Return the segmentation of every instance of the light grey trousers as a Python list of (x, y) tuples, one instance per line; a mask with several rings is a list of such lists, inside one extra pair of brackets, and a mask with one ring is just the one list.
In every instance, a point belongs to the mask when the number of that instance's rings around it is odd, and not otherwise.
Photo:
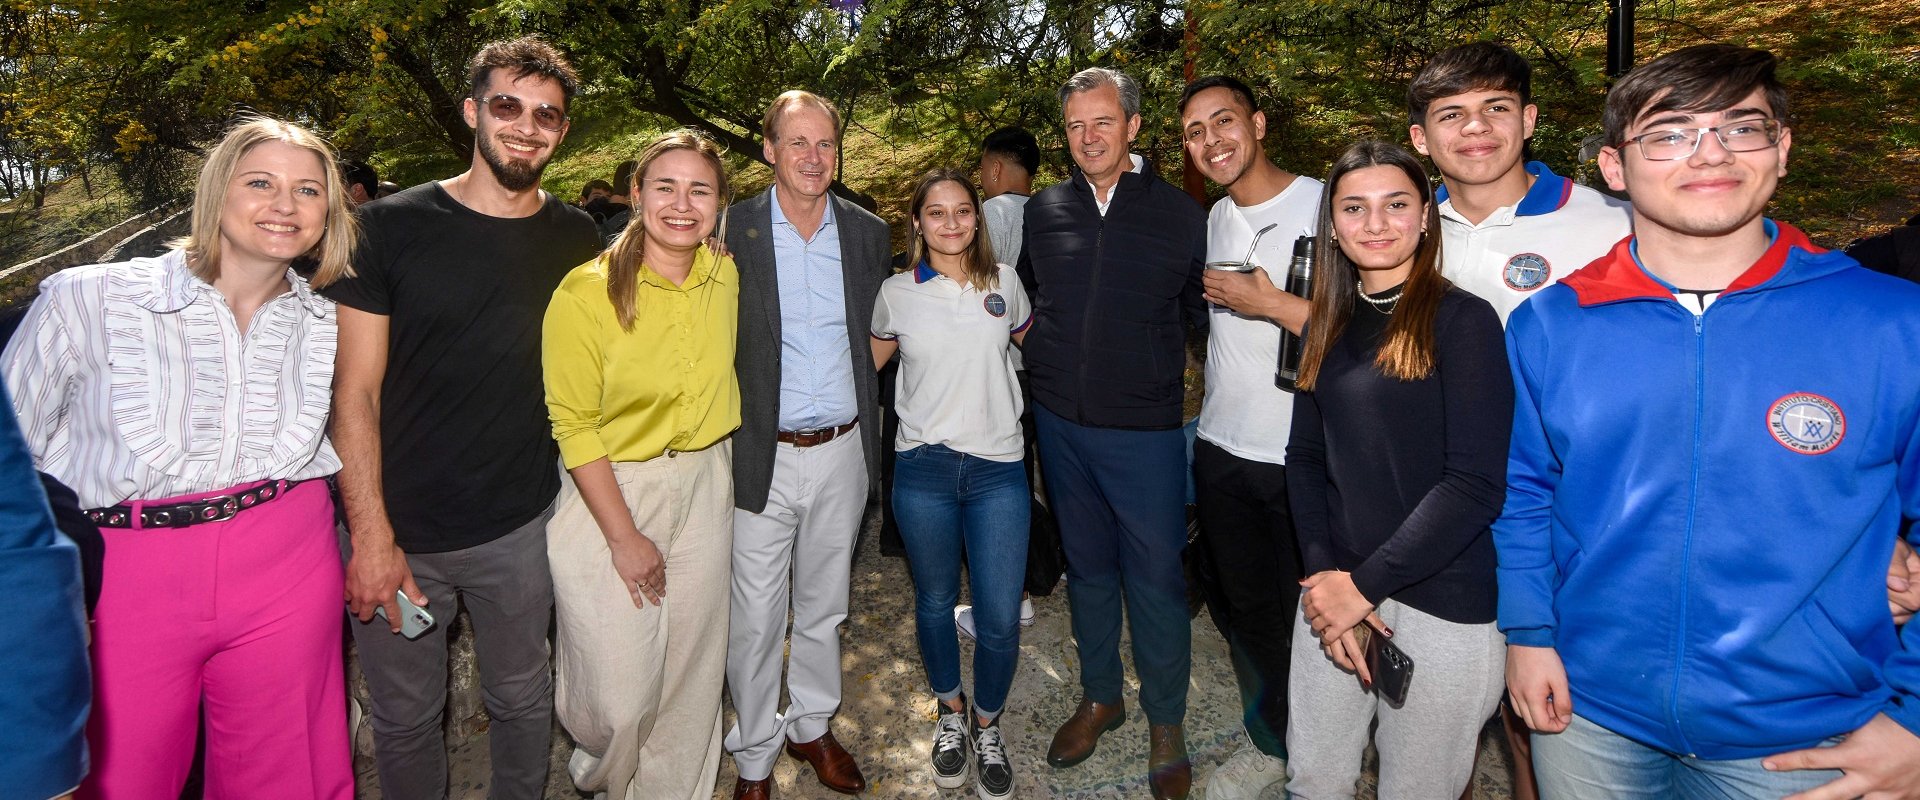
[(732, 529), (731, 441), (723, 441), (705, 450), (612, 465), (620, 493), (639, 531), (656, 545), (665, 563), (666, 594), (660, 606), (635, 607), (630, 585), (615, 571), (607, 541), (570, 476), (564, 480), (554, 516), (546, 531), (556, 604), (556, 715), (577, 744), (568, 767), (576, 786), (606, 800), (708, 800), (713, 796), (720, 758), (722, 681), (726, 656)]
[(1288, 796), (1313, 800), (1354, 797), (1371, 722), (1379, 718), (1373, 740), (1380, 757), (1378, 796), (1382, 800), (1432, 800), (1458, 797), (1472, 775), (1479, 733), (1504, 692), (1505, 639), (1494, 623), (1466, 625), (1448, 622), (1387, 599), (1377, 611), (1394, 635), (1392, 640), (1415, 664), (1406, 703), (1397, 709), (1361, 687), (1358, 677), (1336, 665), (1324, 651), (1302, 614), (1295, 623), (1289, 690), (1289, 725), (1287, 733)]
[[(734, 755), (740, 776), (751, 781), (768, 777), (785, 741), (811, 742), (828, 732), (828, 724), (840, 705), (842, 674), (839, 627), (847, 616), (851, 561), (868, 495), (867, 468), (858, 426), (827, 443), (805, 448), (778, 443), (768, 503), (759, 515), (735, 509), (731, 609), (726, 676), (738, 722), (725, 736), (725, 748)], [(779, 711), (784, 651), (788, 707)], [(789, 640), (788, 610), (793, 616)]]

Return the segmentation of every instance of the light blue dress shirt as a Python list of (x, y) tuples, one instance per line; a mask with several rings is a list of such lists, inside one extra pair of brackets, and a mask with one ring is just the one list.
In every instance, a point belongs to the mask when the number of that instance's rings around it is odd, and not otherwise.
[(848, 329), (842, 254), (832, 203), (828, 200), (820, 226), (808, 241), (784, 215), (776, 190), (769, 188), (775, 265), (781, 319), (781, 373), (779, 429), (789, 431), (834, 427), (854, 420), (858, 413)]

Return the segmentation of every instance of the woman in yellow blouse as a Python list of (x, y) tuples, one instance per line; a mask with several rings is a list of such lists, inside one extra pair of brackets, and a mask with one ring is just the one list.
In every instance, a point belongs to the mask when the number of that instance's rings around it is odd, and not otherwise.
[(544, 321), (543, 358), (547, 404), (569, 479), (564, 483), (547, 536), (557, 615), (556, 714), (578, 745), (569, 768), (578, 788), (615, 797), (710, 799), (717, 776), (729, 600), (732, 521), (731, 434), (740, 424), (739, 391), (734, 371), (738, 278), (734, 261), (703, 244), (723, 229), (730, 188), (718, 148), (699, 134), (683, 130), (664, 134), (641, 153), (631, 191), (635, 208), (625, 229), (602, 256), (573, 270), (554, 293)]

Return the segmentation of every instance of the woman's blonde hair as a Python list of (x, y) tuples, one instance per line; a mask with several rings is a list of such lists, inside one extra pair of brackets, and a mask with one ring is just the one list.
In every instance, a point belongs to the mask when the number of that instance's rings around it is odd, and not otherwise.
[(190, 271), (210, 284), (220, 277), (221, 248), (220, 217), (238, 162), (258, 144), (274, 140), (314, 153), (321, 161), (328, 207), (323, 235), (313, 248), (300, 257), (318, 264), (309, 282), (316, 287), (323, 287), (339, 279), (352, 275), (351, 256), (358, 239), (356, 219), (348, 208), (344, 181), (332, 148), (318, 135), (300, 125), (265, 116), (248, 115), (237, 122), (209, 152), (199, 174), (192, 205), (188, 235), (172, 244), (185, 250)]
[(667, 153), (677, 150), (691, 150), (705, 158), (714, 171), (717, 180), (718, 216), (713, 236), (724, 240), (726, 233), (726, 211), (731, 202), (731, 190), (727, 172), (720, 149), (713, 141), (692, 129), (682, 128), (663, 134), (646, 147), (637, 158), (630, 187), (621, 187), (629, 193), (633, 205), (627, 224), (604, 254), (608, 294), (622, 330), (630, 332), (638, 313), (637, 300), (638, 274), (642, 266), (646, 238), (641, 195), (639, 191), (653, 162)]

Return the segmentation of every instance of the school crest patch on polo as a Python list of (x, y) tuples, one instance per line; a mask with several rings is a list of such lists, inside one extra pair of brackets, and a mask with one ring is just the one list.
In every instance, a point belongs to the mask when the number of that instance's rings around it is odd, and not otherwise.
[(1543, 256), (1533, 253), (1521, 253), (1511, 257), (1504, 266), (1503, 279), (1508, 287), (1517, 291), (1531, 291), (1545, 285), (1551, 277), (1551, 266)]
[(1795, 452), (1808, 455), (1819, 455), (1834, 450), (1845, 436), (1845, 417), (1838, 405), (1828, 398), (1813, 393), (1792, 393), (1777, 400), (1771, 405), (1768, 415), (1768, 426), (1771, 434), (1780, 444)]
[(988, 313), (997, 318), (1004, 317), (1007, 311), (1007, 306), (1004, 297), (998, 293), (988, 293), (983, 300), (983, 304)]

